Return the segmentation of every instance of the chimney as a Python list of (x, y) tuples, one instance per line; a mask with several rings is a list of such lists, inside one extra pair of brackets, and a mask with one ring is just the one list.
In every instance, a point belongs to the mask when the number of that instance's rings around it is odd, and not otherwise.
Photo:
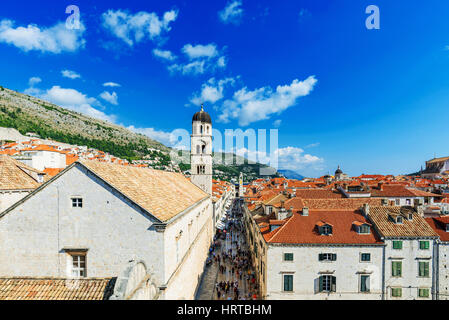
[(381, 201), (382, 206), (388, 206), (388, 199), (382, 198)]
[(423, 200), (421, 199), (415, 199), (415, 201), (414, 206), (415, 210), (419, 216), (424, 217), (424, 207)]
[(308, 216), (309, 214), (309, 208), (307, 207), (303, 207), (302, 212), (302, 216)]
[(383, 185), (384, 183), (383, 182), (379, 182), (378, 185), (379, 190), (382, 191), (383, 191)]
[(368, 203), (364, 203), (366, 204), (363, 204), (362, 210), (365, 217), (367, 217), (369, 215), (370, 211), (370, 205)]
[(280, 201), (281, 207), (282, 208), (284, 208), (284, 204), (286, 202), (283, 200)]

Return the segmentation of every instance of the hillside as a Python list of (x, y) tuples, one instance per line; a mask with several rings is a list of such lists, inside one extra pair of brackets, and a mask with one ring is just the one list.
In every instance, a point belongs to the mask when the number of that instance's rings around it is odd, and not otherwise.
[[(85, 146), (107, 152), (117, 157), (129, 160), (152, 159), (157, 159), (160, 163), (153, 166), (159, 169), (159, 165), (167, 165), (170, 161), (168, 154), (172, 149), (144, 135), (133, 132), (123, 127), (90, 117), (85, 115), (56, 105), (38, 98), (20, 93), (0, 86), (0, 127), (17, 129), (20, 135), (13, 130), (3, 129), (6, 137), (19, 137), (28, 133), (36, 134), (43, 139), (51, 139), (56, 141), (73, 145)], [(238, 165), (224, 165), (216, 163), (214, 167), (214, 178), (225, 180), (237, 178), (240, 172), (244, 172), (246, 179), (251, 180), (259, 177), (259, 169), (269, 167), (256, 163), (248, 163), (248, 159), (244, 159), (244, 164)], [(180, 169), (184, 171), (190, 169), (189, 159), (182, 159), (185, 164), (180, 164)], [(233, 155), (235, 160), (237, 155)]]
[(138, 159), (147, 154), (149, 148), (165, 151), (170, 151), (166, 146), (141, 134), (135, 133), (120, 126), (90, 117), (74, 111), (62, 108), (49, 102), (4, 88), (0, 86), (0, 127), (15, 128), (23, 135), (27, 133), (35, 133), (44, 139), (50, 138), (59, 142), (95, 148), (125, 159)]

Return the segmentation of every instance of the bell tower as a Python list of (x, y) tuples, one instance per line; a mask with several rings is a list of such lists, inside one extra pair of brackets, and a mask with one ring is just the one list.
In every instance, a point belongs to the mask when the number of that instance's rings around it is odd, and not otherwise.
[(204, 111), (203, 105), (201, 106), (201, 110), (194, 114), (192, 121), (191, 148), (191, 182), (198, 186), (204, 191), (210, 195), (212, 195), (212, 124), (210, 115)]

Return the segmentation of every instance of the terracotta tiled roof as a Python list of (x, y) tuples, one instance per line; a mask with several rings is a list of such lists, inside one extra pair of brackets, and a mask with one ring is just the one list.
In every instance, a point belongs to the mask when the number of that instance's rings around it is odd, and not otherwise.
[(287, 197), (282, 194), (279, 194), (263, 202), (265, 205), (269, 205), (274, 206), (281, 203), (281, 201), (283, 201), (287, 200)]
[(169, 220), (196, 203), (209, 196), (203, 191), (184, 177), (182, 174), (145, 168), (140, 168), (100, 162), (96, 161), (81, 161), (81, 163), (126, 196), (161, 221), (165, 221)]
[(439, 236), (441, 241), (449, 241), (449, 232), (446, 232), (446, 224), (449, 224), (449, 216), (445, 216), (447, 217), (431, 218), (425, 218), (426, 221), (430, 226)]
[(39, 173), (43, 174), (43, 173), (22, 163), (21, 162), (10, 157), (5, 155), (0, 155), (0, 190), (25, 190), (38, 188), (40, 184), (29, 174), (30, 172)]
[(56, 175), (62, 171), (64, 169), (60, 168), (45, 168), (43, 171), (43, 172), (52, 177)]
[(77, 280), (72, 280), (57, 278), (0, 278), (0, 300), (107, 300), (113, 293), (116, 278), (84, 278)]
[(415, 193), (413, 192), (405, 186), (403, 185), (383, 185), (381, 190), (378, 188), (372, 188), (371, 191), (371, 196), (374, 197), (416, 197)]
[(299, 189), (301, 190), (296, 190), (296, 197), (297, 197), (305, 199), (333, 199), (344, 198), (344, 194), (343, 196), (340, 192), (332, 191), (333, 190), (318, 189)]
[[(369, 216), (381, 234), (386, 237), (434, 237), (438, 236), (437, 234), (422, 217), (417, 214), (412, 207), (384, 206), (370, 208)], [(397, 224), (390, 218), (398, 215), (404, 215), (403, 224)], [(408, 213), (413, 213), (413, 219), (409, 221), (406, 217)]]
[(327, 210), (340, 211), (355, 210), (359, 209), (366, 203), (372, 206), (381, 206), (381, 199), (364, 198), (360, 199), (356, 198), (329, 199), (303, 199), (295, 197), (290, 199), (285, 202), (285, 208), (289, 210), (292, 206), (294, 211), (301, 211), (303, 207), (307, 207), (314, 210)]
[[(302, 216), (296, 212), (282, 226), (270, 232), (263, 235), (267, 243), (316, 244), (383, 244), (376, 232), (372, 228), (370, 234), (358, 234), (352, 225), (354, 221), (368, 222), (364, 216), (357, 211), (315, 211), (311, 210), (308, 216)], [(319, 235), (317, 228), (317, 223), (323, 222), (332, 225), (332, 235)]]

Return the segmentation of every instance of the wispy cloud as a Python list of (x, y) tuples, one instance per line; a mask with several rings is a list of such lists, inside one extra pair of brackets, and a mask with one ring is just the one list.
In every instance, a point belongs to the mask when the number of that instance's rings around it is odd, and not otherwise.
[(111, 93), (107, 91), (105, 91), (101, 93), (100, 96), (102, 99), (114, 105), (118, 105), (118, 96), (116, 92), (113, 92)]
[(102, 14), (103, 26), (106, 29), (114, 36), (124, 41), (127, 45), (132, 46), (137, 43), (147, 40), (154, 40), (160, 37), (163, 33), (171, 30), (170, 24), (176, 20), (179, 11), (173, 10), (165, 12), (161, 18), (156, 13), (152, 12), (151, 13), (143, 11), (133, 14), (125, 10), (109, 10)]
[(236, 1), (228, 2), (226, 6), (223, 10), (222, 10), (218, 12), (219, 19), (224, 23), (227, 24), (233, 24), (237, 25), (241, 23), (242, 16), (243, 16), (242, 1), (240, 0), (234, 0)]
[(176, 59), (177, 58), (172, 52), (168, 50), (154, 49), (153, 51), (153, 55), (164, 60), (168, 61), (172, 61)]
[(121, 85), (117, 83), (113, 82), (107, 82), (102, 85), (105, 87), (121, 87)]
[(62, 76), (70, 79), (74, 79), (81, 78), (81, 75), (73, 71), (69, 70), (62, 70), (61, 72)]
[(211, 73), (214, 72), (218, 69), (222, 69), (226, 67), (227, 63), (225, 56), (221, 52), (214, 43), (204, 45), (200, 44), (195, 45), (189, 44), (184, 45), (181, 50), (184, 54), (187, 61), (170, 65), (167, 69), (172, 73), (180, 73), (184, 75), (194, 75), (203, 74), (207, 72)]
[(310, 76), (302, 82), (295, 78), (290, 85), (277, 86), (275, 91), (269, 87), (264, 87), (250, 91), (245, 87), (235, 92), (232, 98), (224, 101), (221, 110), (218, 121), (226, 123), (233, 119), (238, 119), (240, 125), (245, 126), (258, 121), (269, 119), (272, 114), (280, 114), (285, 110), (295, 105), (300, 97), (307, 96), (313, 89), (318, 80), (314, 76)]
[(210, 78), (207, 82), (203, 84), (200, 92), (195, 92), (189, 101), (195, 105), (199, 105), (203, 103), (209, 102), (213, 104), (214, 103), (222, 99), (224, 95), (224, 89), (226, 85), (232, 85), (236, 82), (234, 78), (228, 78), (222, 79), (217, 81), (215, 78)]

